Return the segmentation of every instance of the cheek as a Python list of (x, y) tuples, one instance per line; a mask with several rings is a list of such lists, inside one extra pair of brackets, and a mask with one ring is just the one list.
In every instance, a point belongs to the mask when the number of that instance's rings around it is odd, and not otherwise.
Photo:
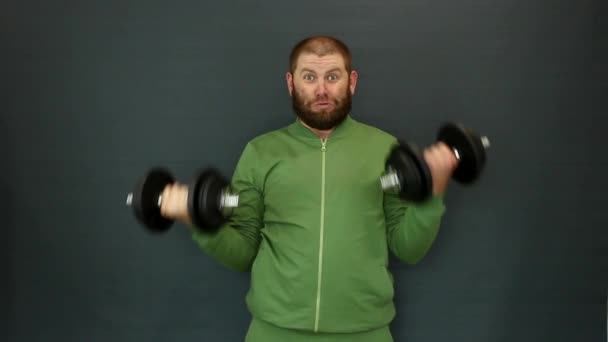
[(309, 100), (314, 98), (314, 97), (310, 91), (308, 91), (304, 88), (299, 88), (295, 90), (296, 93), (300, 99), (306, 101), (304, 102), (308, 102)]
[(345, 98), (347, 94), (350, 90), (348, 86), (349, 85), (341, 85), (337, 87), (333, 89), (333, 90), (331, 93), (332, 96), (337, 99), (341, 99)]

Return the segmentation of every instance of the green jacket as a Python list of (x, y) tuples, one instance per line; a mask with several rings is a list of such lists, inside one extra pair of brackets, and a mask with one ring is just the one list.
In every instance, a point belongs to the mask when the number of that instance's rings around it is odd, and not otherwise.
[(381, 189), (380, 180), (390, 148), (397, 141), (391, 135), (348, 117), (325, 142), (297, 121), (287, 127), (258, 136), (247, 144), (237, 165), (232, 180), (233, 191), (239, 194), (239, 207), (234, 210), (229, 222), (214, 235), (195, 231), (193, 238), (208, 254), (227, 267), (241, 271), (251, 271), (251, 287), (247, 295), (247, 305), (253, 316), (280, 327), (325, 332), (357, 332), (388, 325), (395, 315), (393, 279), (388, 267), (389, 250), (405, 263), (415, 263), (423, 257), (436, 237), (445, 208), (440, 197), (434, 197), (422, 204), (406, 204), (394, 194), (385, 194)]

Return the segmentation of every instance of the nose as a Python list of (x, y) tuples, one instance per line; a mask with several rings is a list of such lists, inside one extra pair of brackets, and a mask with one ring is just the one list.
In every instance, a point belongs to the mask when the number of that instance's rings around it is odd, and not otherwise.
[(320, 78), (317, 83), (315, 90), (315, 95), (318, 97), (324, 97), (328, 94), (327, 89), (325, 81), (321, 78)]

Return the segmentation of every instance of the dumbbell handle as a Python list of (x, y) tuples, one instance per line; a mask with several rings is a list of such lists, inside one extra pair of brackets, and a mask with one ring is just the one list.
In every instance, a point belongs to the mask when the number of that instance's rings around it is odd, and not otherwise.
[(389, 168), (388, 172), (380, 177), (381, 187), (384, 191), (391, 189), (393, 189), (397, 190), (400, 186), (400, 182), (396, 172), (391, 168)]
[(220, 200), (220, 204), (221, 208), (234, 208), (238, 207), (239, 199), (239, 195), (231, 194), (228, 190), (224, 190), (221, 196)]
[[(126, 201), (126, 205), (129, 206), (133, 205), (132, 204), (133, 198), (133, 193), (128, 193)], [(158, 207), (160, 207), (162, 203), (162, 195), (159, 195), (157, 203)]]
[(483, 136), (479, 139), (481, 139), (482, 144), (486, 150), (487, 149), (490, 147), (490, 141), (488, 137), (487, 136)]
[(128, 193), (126, 201), (126, 205), (129, 206), (131, 206), (132, 205), (133, 193)]
[[(484, 149), (488, 149), (490, 146), (490, 141), (488, 137), (487, 136), (483, 136), (481, 137), (480, 138), (481, 142)], [(460, 154), (458, 150), (454, 147), (452, 147), (452, 150), (457, 160), (460, 161)]]
[[(222, 193), (220, 200), (220, 208), (234, 208), (238, 207), (238, 203), (239, 197), (238, 195), (231, 194), (227, 191)], [(133, 193), (129, 193), (127, 196), (126, 203), (127, 206), (131, 206), (133, 199)], [(160, 208), (162, 204), (162, 195), (158, 195), (157, 206)]]

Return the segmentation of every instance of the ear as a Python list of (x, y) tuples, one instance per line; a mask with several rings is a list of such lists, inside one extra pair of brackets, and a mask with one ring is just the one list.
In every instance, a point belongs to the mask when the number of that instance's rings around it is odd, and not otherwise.
[(286, 75), (286, 80), (287, 86), (290, 96), (292, 96), (293, 92), (293, 87), (294, 89), (293, 82), (293, 75), (290, 73), (292, 72), (287, 72)]
[(353, 94), (354, 96), (357, 83), (358, 78), (358, 74), (357, 72), (353, 70), (350, 74), (350, 90), (352, 96)]

